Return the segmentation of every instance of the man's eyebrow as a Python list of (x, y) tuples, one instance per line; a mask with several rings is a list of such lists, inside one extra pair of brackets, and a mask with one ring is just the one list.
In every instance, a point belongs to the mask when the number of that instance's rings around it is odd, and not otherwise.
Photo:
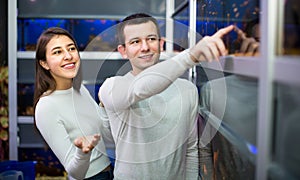
[[(150, 34), (145, 37), (147, 38), (148, 37), (152, 37), (153, 36), (158, 37), (158, 35), (156, 34)], [(133, 37), (135, 38), (131, 38), (129, 41), (137, 39), (144, 39), (139, 37)]]
[(146, 37), (151, 37), (155, 36), (156, 37), (160, 37), (156, 34), (151, 34)]

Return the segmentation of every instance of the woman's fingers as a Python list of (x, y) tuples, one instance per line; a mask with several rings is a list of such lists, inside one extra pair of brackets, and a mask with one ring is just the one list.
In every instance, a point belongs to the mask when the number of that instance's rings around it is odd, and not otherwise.
[(74, 145), (79, 148), (85, 153), (87, 153), (91, 151), (98, 143), (100, 139), (100, 135), (98, 134), (94, 134), (96, 135), (82, 137), (76, 138), (74, 141)]

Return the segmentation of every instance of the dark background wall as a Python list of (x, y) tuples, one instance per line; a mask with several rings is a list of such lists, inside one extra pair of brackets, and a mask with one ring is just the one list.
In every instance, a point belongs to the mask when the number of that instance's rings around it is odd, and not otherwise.
[(8, 11), (8, 1), (6, 0), (0, 0), (0, 66), (6, 66), (8, 63), (7, 43), (7, 29), (8, 25), (7, 21)]
[(151, 14), (155, 16), (165, 16), (165, 1), (157, 0), (125, 0), (85, 0), (46, 0), (40, 1), (22, 0), (18, 2), (18, 6), (19, 10), (18, 15), (20, 17), (40, 17), (44, 18), (49, 17), (56, 18), (61, 17), (65, 18), (67, 17), (74, 18), (79, 17), (84, 18), (88, 18), (92, 17), (95, 18), (104, 17), (109, 18), (115, 17), (115, 18), (127, 16), (133, 12), (143, 12)]

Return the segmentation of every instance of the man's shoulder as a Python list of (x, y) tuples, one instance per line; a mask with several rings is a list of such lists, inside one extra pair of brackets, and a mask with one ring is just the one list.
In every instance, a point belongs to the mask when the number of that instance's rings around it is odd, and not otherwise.
[(176, 81), (175, 80), (173, 84), (174, 86), (172, 87), (178, 88), (181, 92), (181, 93), (186, 95), (187, 100), (188, 99), (187, 97), (194, 97), (196, 93), (198, 96), (198, 89), (196, 85), (190, 81), (186, 79), (180, 78), (179, 77)]
[(126, 78), (123, 76), (111, 76), (113, 77), (108, 77), (104, 80), (103, 85), (106, 84), (110, 84), (116, 81), (122, 81)]
[(130, 83), (130, 75), (126, 74), (122, 76), (114, 76), (106, 78), (104, 82), (102, 84), (100, 88), (100, 90), (103, 89), (108, 92), (112, 90), (113, 88), (117, 88), (126, 86), (126, 84)]
[(104, 82), (109, 81), (122, 80), (126, 79), (130, 79), (132, 75), (129, 73), (128, 73), (124, 75), (119, 75), (108, 77), (106, 78)]

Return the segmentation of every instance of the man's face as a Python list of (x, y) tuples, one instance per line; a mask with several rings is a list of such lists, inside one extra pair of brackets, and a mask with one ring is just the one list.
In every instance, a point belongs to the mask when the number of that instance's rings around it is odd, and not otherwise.
[(145, 69), (157, 63), (159, 59), (160, 53), (163, 49), (164, 41), (159, 39), (159, 36), (155, 24), (150, 21), (149, 22), (136, 25), (128, 25), (124, 28), (125, 46), (118, 46), (118, 51), (121, 53), (122, 57), (129, 60), (132, 66), (132, 74), (136, 75)]

